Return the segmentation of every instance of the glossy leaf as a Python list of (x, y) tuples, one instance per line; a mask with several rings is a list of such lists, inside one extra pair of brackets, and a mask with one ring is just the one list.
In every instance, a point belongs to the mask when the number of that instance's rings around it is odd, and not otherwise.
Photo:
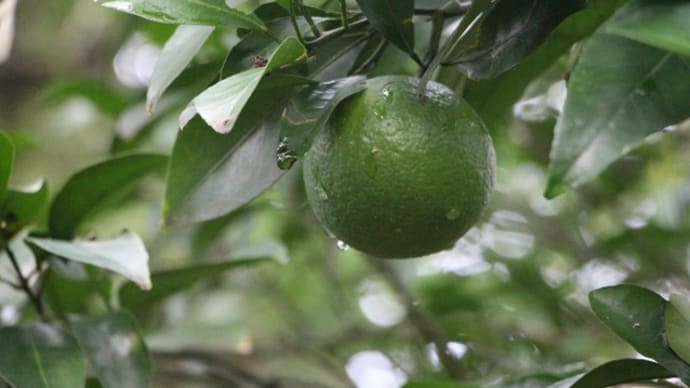
[(187, 121), (197, 112), (216, 132), (223, 133), (230, 132), (239, 118), (242, 111), (262, 79), (267, 73), (298, 62), (306, 58), (306, 49), (294, 36), (285, 40), (274, 52), (265, 66), (247, 70), (222, 80), (195, 97), (180, 118), (181, 127), (185, 126)]
[(251, 14), (247, 14), (227, 6), (225, 0), (119, 0), (115, 1), (108, 1), (102, 4), (103, 6), (131, 14), (160, 23), (206, 25), (249, 29), (254, 30), (265, 30), (265, 26), (259, 18)]
[(166, 43), (161, 51), (156, 63), (147, 92), (147, 111), (151, 114), (155, 109), (158, 101), (165, 91), (172, 83), (183, 71), (192, 60), (214, 30), (214, 27), (204, 26), (192, 26), (182, 25), (177, 28), (175, 32)]
[(4, 133), (0, 131), (0, 200), (1, 202), (8, 188), (14, 160), (14, 145), (8, 136)]
[(130, 154), (116, 157), (89, 167), (72, 175), (54, 199), (49, 216), (49, 229), (52, 237), (67, 239), (72, 238), (80, 224), (89, 216), (112, 203), (120, 200), (136, 186), (141, 178), (163, 169), (168, 160), (166, 156), (154, 154)]
[(102, 386), (106, 388), (128, 387), (135, 388), (145, 388), (150, 386), (152, 375), (152, 365), (144, 341), (134, 318), (128, 313), (120, 311), (99, 317), (69, 316), (69, 325), (79, 344), (94, 370)]
[(321, 130), (339, 103), (348, 97), (364, 89), (367, 78), (360, 76), (354, 76), (331, 81), (323, 82), (312, 86), (308, 86), (293, 97), (290, 101), (283, 115), (281, 133), (281, 145), (284, 149), (278, 151), (279, 166), (282, 159), (288, 156), (293, 160), (304, 155), (311, 145), (313, 139)]
[(117, 273), (136, 283), (140, 288), (147, 290), (151, 288), (151, 284), (148, 265), (149, 256), (141, 239), (135, 233), (128, 232), (109, 240), (101, 240), (95, 241), (81, 240), (69, 241), (40, 238), (26, 238), (29, 242), (48, 252), (63, 258), (106, 269)]
[(472, 79), (492, 78), (504, 72), (519, 63), (543, 42), (555, 27), (570, 15), (584, 8), (587, 3), (583, 0), (571, 0), (554, 2), (550, 0), (505, 0), (497, 2), (489, 11), (485, 12), (481, 20), (473, 25), (458, 45), (446, 56), (445, 61), (456, 64)]
[(229, 213), (250, 201), (272, 185), (284, 172), (275, 165), (275, 153), (279, 140), (278, 115), (292, 92), (292, 87), (304, 81), (272, 75), (264, 80), (242, 111), (232, 132), (225, 136), (212, 131), (200, 120), (194, 120), (179, 134), (174, 147), (168, 173), (163, 213), (167, 225), (176, 225), (213, 219)]
[(677, 355), (687, 363), (690, 364), (690, 303), (686, 298), (679, 295), (674, 295), (666, 305), (664, 313), (664, 318), (666, 333), (666, 337), (671, 348)]
[(518, 100), (527, 86), (533, 79), (541, 74), (559, 58), (570, 50), (573, 44), (585, 38), (591, 34), (619, 8), (628, 0), (591, 1), (586, 8), (570, 16), (553, 31), (542, 45), (515, 67), (495, 78), (478, 82), (468, 82), (464, 90), (464, 96), (477, 111), (492, 132), (501, 130), (507, 120), (512, 107)]
[(638, 145), (650, 134), (690, 117), (690, 83), (677, 81), (690, 78), (690, 58), (683, 57), (607, 33), (597, 33), (585, 44), (578, 62), (569, 81), (567, 97), (563, 113), (557, 123), (550, 157), (549, 176), (546, 193), (546, 197), (553, 197), (564, 191), (566, 186), (577, 186), (591, 179), (612, 163)]
[(592, 309), (599, 318), (614, 332), (629, 343), (641, 354), (654, 359), (660, 364), (686, 382), (690, 381), (690, 366), (677, 357), (667, 345), (664, 336), (664, 311), (667, 301), (657, 294), (647, 289), (631, 285), (619, 285), (595, 290), (590, 293), (589, 297)]
[(219, 276), (229, 270), (248, 267), (271, 261), (282, 260), (285, 252), (261, 252), (257, 255), (249, 255), (222, 262), (198, 264), (182, 268), (162, 271), (152, 274), (152, 282), (154, 286), (150, 291), (144, 292), (130, 284), (124, 285), (120, 291), (120, 302), (123, 307), (135, 311), (140, 311), (152, 307), (166, 298), (199, 282)]
[(659, 378), (673, 377), (674, 374), (655, 362), (639, 359), (622, 359), (609, 362), (599, 366), (578, 379), (570, 388), (604, 388), (614, 385), (634, 382)]
[(679, 0), (665, 0), (661, 1), (651, 0), (636, 0), (621, 9), (607, 25), (605, 31), (673, 52), (690, 57), (690, 2)]
[(6, 193), (4, 201), (0, 203), (0, 220), (5, 221), (5, 232), (12, 234), (31, 224), (36, 224), (42, 219), (49, 200), (49, 193), (46, 181), (41, 181), (29, 187), (19, 190), (10, 189)]
[(0, 343), (4, 347), (0, 355), (0, 378), (15, 387), (20, 388), (26, 387), (37, 388), (71, 388), (83, 386), (86, 378), (85, 363), (76, 341), (58, 326), (39, 323), (26, 327), (0, 327)]
[(413, 24), (414, 0), (357, 0), (358, 4), (373, 27), (377, 29), (384, 37), (405, 52), (414, 54), (414, 28)]

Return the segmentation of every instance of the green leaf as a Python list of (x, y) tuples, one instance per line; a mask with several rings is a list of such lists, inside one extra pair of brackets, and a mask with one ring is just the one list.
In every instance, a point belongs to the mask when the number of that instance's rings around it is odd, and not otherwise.
[(49, 200), (49, 193), (46, 181), (40, 181), (30, 187), (20, 190), (10, 190), (6, 192), (4, 200), (0, 205), (0, 220), (4, 221), (5, 225), (4, 229), (5, 233), (13, 234), (25, 227), (36, 223), (41, 220)]
[(227, 6), (225, 0), (118, 0), (105, 2), (103, 6), (138, 16), (153, 21), (163, 23), (219, 26), (235, 28), (245, 28), (251, 30), (266, 30), (263, 22), (254, 15), (241, 12)]
[(556, 2), (549, 0), (504, 0), (497, 3), (483, 14), (482, 18), (471, 26), (469, 30), (451, 52), (446, 56), (445, 61), (456, 64), (469, 78), (474, 79), (492, 78), (504, 72), (519, 63), (543, 42), (555, 27), (570, 15), (584, 8), (587, 3), (583, 0), (569, 0)]
[(339, 103), (348, 97), (364, 89), (367, 79), (363, 76), (355, 76), (326, 82), (306, 87), (292, 98), (283, 114), (279, 148), (277, 154), (277, 160), (279, 167), (289, 167), (300, 157), (306, 153), (311, 145), (313, 139), (322, 129), (332, 113)]
[(375, 28), (387, 39), (402, 50), (406, 52), (414, 55), (414, 28), (413, 24), (414, 4), (414, 0), (357, 0), (358, 4), (373, 27)]
[(146, 105), (148, 113), (152, 113), (155, 109), (158, 101), (165, 91), (172, 83), (183, 71), (192, 60), (214, 30), (214, 27), (202, 26), (195, 26), (181, 25), (176, 30), (174, 34), (168, 39), (161, 52), (156, 63), (147, 92), (147, 100)]
[(10, 138), (5, 133), (0, 131), (0, 200), (1, 202), (8, 188), (14, 160), (14, 146)]
[(30, 237), (25, 240), (52, 254), (71, 260), (104, 268), (117, 273), (136, 283), (141, 288), (147, 290), (151, 288), (151, 284), (148, 265), (149, 256), (141, 239), (135, 233), (127, 232), (117, 237), (109, 240), (101, 240), (97, 241), (83, 240), (68, 241)]
[(126, 387), (137, 388), (145, 388), (150, 386), (152, 375), (152, 367), (150, 358), (141, 334), (133, 317), (128, 313), (120, 311), (99, 317), (86, 317), (74, 315), (70, 316), (68, 320), (72, 332), (94, 370), (103, 387), (108, 388)]
[(12, 386), (19, 388), (29, 387), (34, 388), (71, 388), (83, 386), (86, 378), (85, 363), (76, 341), (57, 325), (38, 324), (26, 327), (0, 327), (0, 342), (4, 349), (0, 354), (0, 377)]
[(679, 295), (673, 295), (669, 303), (665, 305), (664, 318), (666, 333), (666, 337), (671, 348), (681, 359), (690, 364), (690, 302), (685, 298)]
[(100, 80), (92, 79), (69, 79), (67, 80), (59, 80), (52, 83), (39, 95), (39, 102), (49, 104), (60, 104), (76, 97), (82, 97), (88, 99), (91, 104), (101, 112), (111, 117), (115, 117), (124, 110), (130, 101), (130, 97), (125, 93), (107, 84)]
[(690, 117), (690, 83), (677, 81), (690, 78), (690, 59), (686, 58), (607, 33), (597, 33), (586, 43), (568, 84), (568, 93), (563, 113), (557, 122), (554, 140), (550, 156), (549, 177), (546, 192), (546, 197), (553, 197), (564, 191), (566, 185), (577, 186), (593, 178), (609, 165), (638, 145), (650, 134)]
[(277, 181), (285, 173), (276, 166), (275, 154), (279, 139), (278, 116), (296, 84), (303, 84), (303, 81), (274, 75), (263, 81), (242, 111), (233, 130), (227, 135), (222, 135), (209, 130), (201, 120), (194, 120), (179, 134), (174, 147), (169, 168), (163, 212), (166, 224), (170, 226), (213, 219), (229, 213), (253, 199)]
[(605, 31), (647, 44), (690, 57), (690, 2), (679, 0), (638, 0), (632, 2), (618, 12), (606, 26)]
[(215, 84), (194, 98), (187, 109), (180, 116), (181, 127), (185, 126), (188, 121), (197, 113), (217, 132), (224, 134), (230, 132), (239, 118), (240, 114), (264, 76), (268, 73), (293, 64), (306, 58), (306, 49), (295, 37), (289, 37), (278, 46), (265, 66), (244, 71), (227, 78)]
[(667, 301), (657, 294), (647, 289), (631, 285), (621, 285), (602, 288), (591, 292), (589, 296), (591, 306), (596, 315), (614, 332), (629, 343), (641, 354), (654, 359), (660, 364), (686, 382), (690, 381), (690, 366), (677, 357), (667, 345), (664, 336), (664, 311)]
[(559, 58), (570, 50), (573, 44), (585, 38), (591, 34), (615, 11), (628, 0), (591, 1), (586, 8), (570, 16), (553, 31), (544, 43), (520, 63), (505, 73), (496, 78), (479, 82), (468, 82), (464, 90), (464, 96), (477, 111), (492, 132), (498, 132), (506, 122), (512, 107), (518, 100), (529, 83), (535, 78), (541, 74)]
[(162, 155), (150, 154), (130, 154), (116, 157), (89, 167), (73, 175), (66, 183), (53, 201), (49, 216), (49, 229), (52, 237), (67, 239), (72, 238), (80, 224), (89, 216), (112, 203), (117, 203), (135, 187), (140, 179), (156, 171), (160, 170), (166, 165), (167, 157)]
[(269, 261), (275, 261), (284, 262), (286, 255), (284, 247), (275, 245), (269, 245), (256, 252), (237, 252), (236, 258), (222, 262), (199, 264), (182, 268), (156, 272), (152, 276), (152, 282), (154, 286), (150, 291), (144, 292), (130, 284), (124, 285), (120, 290), (120, 302), (123, 307), (135, 311), (142, 311), (155, 305), (171, 295), (190, 287), (200, 281), (217, 277), (229, 270), (257, 265)]
[(674, 377), (674, 374), (655, 362), (639, 359), (623, 359), (611, 361), (601, 365), (587, 373), (575, 382), (571, 388), (604, 388), (614, 385), (658, 378)]
[(451, 381), (429, 380), (425, 380), (421, 381), (415, 381), (406, 383), (402, 388), (475, 388), (479, 387), (478, 385), (462, 383)]

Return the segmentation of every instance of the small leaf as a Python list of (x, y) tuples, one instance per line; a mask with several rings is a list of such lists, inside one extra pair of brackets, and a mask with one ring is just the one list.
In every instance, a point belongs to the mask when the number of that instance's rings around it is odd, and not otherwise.
[(209, 130), (201, 120), (194, 120), (179, 134), (174, 147), (168, 173), (163, 213), (167, 225), (177, 225), (208, 220), (222, 216), (238, 208), (253, 199), (277, 181), (285, 173), (276, 166), (275, 154), (279, 139), (278, 116), (295, 86), (304, 84), (303, 80), (275, 75), (265, 78), (242, 112), (233, 130), (227, 135), (221, 135)]
[(142, 289), (149, 290), (151, 286), (148, 264), (149, 255), (141, 239), (135, 233), (127, 232), (117, 237), (109, 240), (89, 241), (81, 240), (69, 241), (29, 237), (25, 240), (48, 252), (64, 258), (106, 269), (116, 272), (134, 282)]
[(128, 313), (120, 311), (99, 317), (85, 317), (74, 315), (68, 317), (69, 325), (79, 344), (94, 370), (103, 387), (108, 388), (126, 387), (137, 388), (145, 388), (150, 386), (152, 375), (152, 367), (150, 358), (143, 339), (137, 327), (135, 319)]
[(664, 319), (667, 339), (671, 348), (681, 359), (690, 364), (690, 302), (685, 298), (679, 295), (673, 295), (670, 302), (666, 304), (664, 315)]
[(202, 26), (196, 26), (180, 25), (166, 43), (161, 52), (156, 63), (147, 92), (147, 112), (152, 113), (155, 109), (158, 101), (165, 91), (172, 83), (183, 71), (192, 60), (214, 30), (214, 27)]
[(223, 80), (210, 87), (193, 99), (189, 106), (181, 116), (180, 123), (186, 124), (196, 111), (216, 132), (223, 133), (230, 132), (239, 118), (240, 114), (262, 79), (267, 73), (295, 63), (306, 58), (306, 48), (293, 36), (283, 41), (279, 47), (275, 50), (267, 64), (263, 67), (250, 69), (234, 75)]
[(659, 378), (674, 377), (674, 374), (655, 362), (639, 359), (622, 359), (612, 361), (601, 365), (587, 373), (576, 381), (570, 388), (603, 388), (615, 385)]
[(72, 238), (79, 225), (89, 216), (113, 202), (119, 201), (137, 185), (140, 179), (154, 172), (163, 168), (168, 160), (166, 156), (153, 154), (131, 154), (116, 157), (89, 167), (73, 175), (62, 188), (53, 201), (49, 217), (49, 227), (51, 236), (64, 239)]
[(456, 64), (472, 79), (492, 78), (506, 71), (520, 62), (543, 42), (551, 32), (559, 24), (570, 15), (584, 8), (587, 3), (583, 0), (569, 0), (556, 2), (549, 0), (504, 0), (498, 2), (485, 12), (479, 22), (473, 24), (470, 29), (452, 51), (446, 56), (445, 61)]
[(6, 192), (4, 202), (0, 203), (0, 221), (4, 222), (4, 231), (13, 234), (25, 227), (36, 223), (43, 218), (45, 210), (49, 200), (49, 195), (47, 183), (42, 180), (31, 186), (20, 190), (10, 190)]
[(1, 202), (8, 188), (14, 160), (14, 146), (11, 140), (5, 133), (0, 131), (0, 200)]
[(668, 1), (644, 0), (638, 0), (631, 2), (617, 13), (607, 25), (605, 31), (662, 49), (672, 51), (681, 55), (690, 56), (690, 2), (673, 0)]
[(281, 260), (280, 256), (285, 253), (259, 252), (259, 255), (249, 254), (230, 260), (222, 262), (201, 264), (175, 269), (157, 272), (152, 275), (152, 282), (154, 286), (150, 292), (143, 292), (130, 284), (124, 285), (120, 290), (120, 304), (126, 308), (135, 311), (140, 311), (150, 308), (173, 294), (188, 288), (200, 281), (212, 279), (232, 269), (249, 267), (269, 261)]
[(566, 185), (575, 187), (593, 178), (609, 165), (641, 143), (649, 135), (690, 117), (690, 83), (677, 81), (690, 78), (690, 58), (686, 58), (607, 33), (597, 33), (584, 45), (579, 61), (570, 78), (564, 111), (557, 123), (550, 157), (549, 174), (546, 196), (553, 197), (564, 191)]
[(690, 381), (690, 366), (677, 357), (667, 345), (664, 336), (664, 311), (667, 301), (657, 294), (647, 289), (631, 285), (619, 285), (595, 290), (590, 293), (589, 297), (592, 308), (596, 315), (614, 332), (629, 343), (641, 354), (654, 359), (664, 367), (686, 382)]
[(407, 53), (414, 54), (414, 30), (413, 26), (414, 0), (357, 0), (358, 4), (373, 27), (377, 29), (385, 38), (389, 40), (395, 45)]
[(254, 15), (241, 12), (227, 6), (225, 0), (119, 0), (104, 2), (103, 6), (138, 16), (153, 21), (163, 23), (219, 26), (235, 28), (243, 28), (251, 30), (265, 30), (265, 26), (259, 18)]
[[(311, 145), (313, 139), (324, 126), (339, 103), (348, 97), (364, 89), (367, 79), (361, 75), (324, 82), (311, 86), (306, 87), (291, 99), (283, 115), (281, 133), (281, 144), (285, 145), (284, 155), (290, 154), (297, 158), (305, 154)], [(278, 157), (280, 163), (280, 149)]]
[(0, 377), (12, 386), (19, 388), (27, 387), (36, 388), (42, 387), (49, 388), (70, 388), (83, 386), (86, 378), (85, 363), (76, 341), (57, 325), (37, 324), (26, 327), (0, 327), (0, 343), (4, 346), (4, 351), (0, 352)]

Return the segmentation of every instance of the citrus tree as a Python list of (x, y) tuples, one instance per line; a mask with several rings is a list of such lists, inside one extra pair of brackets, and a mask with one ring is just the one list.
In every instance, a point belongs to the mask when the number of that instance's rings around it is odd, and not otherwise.
[(690, 3), (683, 0), (256, 0), (144, 0), (39, 2), (3, 0), (0, 9), (0, 139), (0, 387), (150, 386), (269, 387), (603, 387), (629, 383), (680, 387), (690, 383), (690, 159)]

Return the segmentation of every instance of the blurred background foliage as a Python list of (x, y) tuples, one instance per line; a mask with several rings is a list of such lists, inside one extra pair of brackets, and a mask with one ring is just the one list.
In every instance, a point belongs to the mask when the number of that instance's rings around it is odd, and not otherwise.
[[(245, 258), (252, 266), (209, 267), (206, 276), (160, 302), (149, 304), (134, 290), (122, 290), (120, 304), (134, 311), (154, 358), (156, 386), (267, 386), (278, 381), (289, 387), (397, 387), (420, 376), (442, 376), (444, 363), (433, 350), (440, 346), (458, 372), (468, 379), (505, 386), (543, 386), (612, 359), (635, 355), (633, 349), (599, 322), (590, 309), (586, 294), (596, 288), (630, 281), (666, 296), (690, 291), (690, 128), (680, 126), (650, 137), (643, 146), (621, 159), (593, 182), (551, 201), (542, 197), (553, 129), (565, 92), (565, 78), (573, 62), (567, 55), (530, 85), (506, 125), (491, 129), (498, 156), (497, 190), (481, 222), (449, 251), (413, 260), (383, 262), (337, 246), (319, 227), (306, 203), (299, 168), (292, 169), (276, 186), (240, 211), (212, 222), (166, 230), (161, 227), (160, 207), (164, 188), (161, 176), (147, 178), (123, 201), (97, 214), (78, 234), (111, 237), (126, 228), (137, 232), (147, 244), (153, 271), (211, 264), (230, 258)], [(75, 172), (120, 151), (141, 150), (169, 153), (176, 135), (178, 110), (173, 93), (162, 101), (157, 115), (147, 117), (142, 101), (157, 55), (175, 26), (152, 23), (102, 8), (92, 1), (63, 0), (22, 0), (18, 6), (16, 39), (10, 61), (0, 66), (0, 129), (8, 132), (18, 148), (12, 185), (25, 186), (45, 177), (53, 194)], [(36, 319), (31, 310), (20, 308), (23, 295), (0, 283), (0, 324), (7, 325)], [(195, 61), (203, 63), (221, 58), (237, 36), (217, 30)], [(414, 68), (396, 48), (388, 48), (374, 73), (408, 72)], [(75, 309), (92, 313), (105, 312), (108, 306), (92, 288)], [(194, 96), (180, 87), (181, 96)]]

